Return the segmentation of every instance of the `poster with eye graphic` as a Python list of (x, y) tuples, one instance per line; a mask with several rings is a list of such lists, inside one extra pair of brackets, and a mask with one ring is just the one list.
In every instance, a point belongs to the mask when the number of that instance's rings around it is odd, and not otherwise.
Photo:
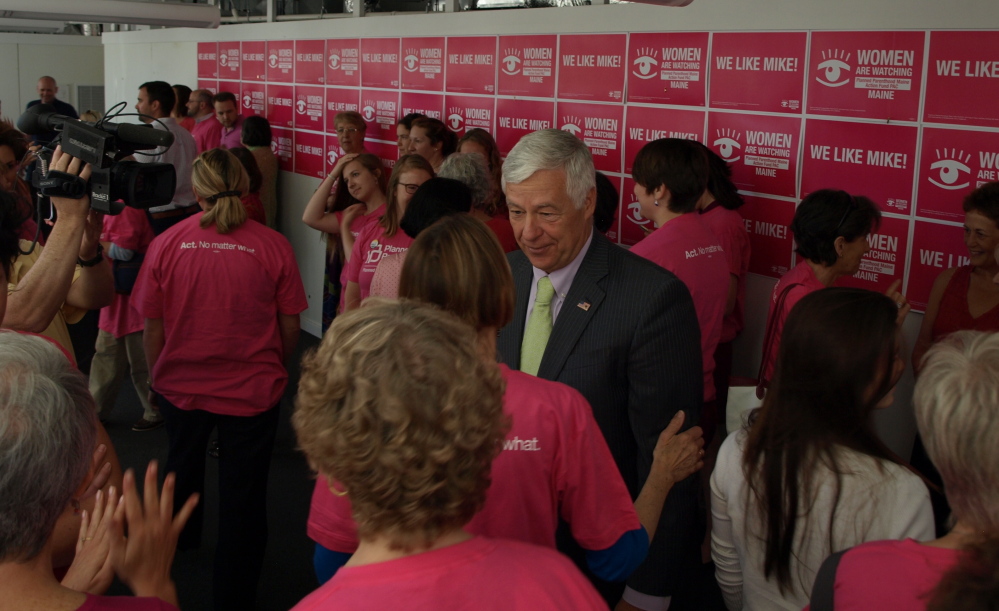
[(254, 115), (259, 116), (266, 116), (266, 84), (257, 82), (242, 82), (240, 87), (241, 113), (245, 117)]
[(621, 205), (619, 213), (620, 222), (618, 226), (620, 243), (629, 246), (633, 245), (641, 241), (647, 234), (652, 232), (655, 228), (651, 220), (644, 217), (641, 212), (641, 207), (635, 192), (636, 185), (633, 179), (626, 177), (623, 181), (621, 189)]
[(627, 69), (628, 102), (638, 102), (698, 106), (704, 106), (706, 93), (709, 32), (671, 32), (667, 33), (632, 33), (630, 37)]
[(360, 43), (358, 39), (327, 39), (326, 44), (326, 68), (325, 81), (327, 85), (332, 85), (348, 87), (358, 87), (360, 83)]
[(706, 145), (726, 161), (732, 167), (732, 180), (740, 190), (763, 194), (790, 197), (796, 197), (796, 182), (801, 121), (799, 117), (768, 116), (733, 113), (709, 112)]
[(925, 32), (907, 31), (903, 32), (813, 32), (811, 37), (810, 68), (808, 75), (808, 92), (807, 113), (881, 119), (895, 121), (914, 121), (918, 119), (925, 37)]
[(266, 49), (266, 78), (268, 82), (279, 83), (294, 83), (294, 51), (295, 41), (291, 40), (283, 41), (268, 41)]
[(445, 113), (444, 122), (459, 138), (469, 130), (477, 128), (482, 129), (490, 133), (494, 133), (495, 98), (491, 96), (452, 95), (445, 95)]
[(297, 131), (303, 129), (317, 131), (323, 131), (325, 124), (324, 117), (325, 95), (324, 88), (316, 86), (308, 86), (300, 85), (294, 87), (295, 98), (294, 127)]
[(399, 112), (399, 91), (384, 91), (372, 89), (361, 90), (360, 112), (367, 125), (367, 138), (395, 142), (397, 138), (396, 131), (396, 125), (398, 118), (402, 116)]
[(288, 172), (294, 172), (294, 132), (290, 129), (272, 127), (272, 137), (271, 148), (278, 160), (280, 170)]
[(444, 37), (423, 37), (419, 38), (402, 38), (401, 88), (428, 91), (443, 91), (444, 85), (444, 57), (445, 41)]
[(910, 220), (884, 216), (876, 232), (866, 236), (870, 249), (861, 261), (860, 268), (856, 274), (841, 278), (836, 282), (837, 286), (845, 286), (863, 288), (881, 293), (885, 292), (892, 283), (904, 277)]
[(713, 34), (709, 102), (712, 107), (749, 111), (788, 113), (800, 113), (802, 109), (803, 82), (805, 72), (806, 32), (724, 32)]
[(554, 35), (534, 35), (530, 36), (500, 36), (499, 41), (499, 68), (497, 94), (507, 96), (522, 96), (552, 98), (555, 94), (556, 54), (558, 37)]
[(621, 136), (623, 121), (623, 106), (574, 102), (563, 102), (559, 101), (556, 110), (556, 126), (560, 129), (574, 134), (588, 146), (592, 155), (596, 170), (616, 173), (621, 171)]
[(218, 73), (220, 79), (238, 81), (241, 75), (241, 50), (239, 41), (232, 42), (220, 42), (218, 46)]
[(911, 215), (917, 132), (916, 126), (878, 123), (874, 124), (807, 119), (805, 134), (805, 152), (801, 173), (801, 198), (816, 190), (826, 188), (842, 189), (854, 194), (867, 196), (876, 202), (882, 211)]
[(917, 217), (963, 222), (964, 215), (962, 204), (964, 197), (976, 188), (988, 182), (999, 180), (999, 133), (925, 127), (923, 131), (918, 182), (918, 193), (916, 211)]

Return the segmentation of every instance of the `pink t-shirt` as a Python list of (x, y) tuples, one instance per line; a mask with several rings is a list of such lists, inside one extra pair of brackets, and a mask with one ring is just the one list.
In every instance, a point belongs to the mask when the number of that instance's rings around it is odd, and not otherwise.
[[(793, 268), (782, 276), (774, 288), (768, 312), (768, 320), (774, 315), (773, 311), (785, 287), (791, 286), (784, 301), (782, 309), (776, 316), (773, 340), (764, 369), (764, 379), (770, 382), (773, 378), (774, 368), (778, 355), (783, 327), (789, 313), (796, 303), (810, 293), (826, 287), (817, 278), (807, 260), (802, 260)], [(766, 355), (767, 346), (762, 347)]]
[(722, 330), (719, 343), (727, 343), (733, 341), (744, 327), (744, 307), (746, 284), (746, 276), (748, 272), (751, 254), (751, 247), (744, 221), (738, 211), (726, 209), (715, 201), (700, 213), (701, 220), (717, 238), (725, 253), (729, 266), (729, 273), (737, 278), (737, 295), (735, 308), (732, 313), (724, 316)]
[(385, 232), (380, 223), (368, 223), (356, 238), (350, 260), (346, 266), (345, 275), (347, 281), (357, 283), (360, 288), (360, 296), (361, 300), (368, 297), (373, 276), (379, 262), (384, 255), (406, 252), (413, 241), (407, 234), (400, 229), (391, 237), (386, 236)]
[(672, 272), (687, 286), (692, 298), (700, 328), (704, 386), (703, 401), (712, 401), (715, 397), (714, 372), (714, 353), (721, 336), (722, 324), (728, 291), (729, 266), (727, 258), (719, 241), (702, 221), (697, 213), (689, 213), (673, 219), (657, 229), (633, 247), (631, 252), (647, 259)]
[[(349, 229), (356, 243), (356, 241), (362, 230), (370, 224), (375, 223), (385, 214), (385, 205), (383, 204), (372, 211), (354, 218)], [(348, 265), (343, 264), (340, 275), (340, 284), (341, 288), (340, 295), (339, 311), (344, 311), (345, 301), (345, 290), (342, 289), (346, 287)], [(343, 211), (338, 211), (334, 213), (342, 227), (343, 217)], [(336, 181), (330, 192), (334, 192), (340, 181)]]
[(606, 604), (593, 587), (568, 559), (555, 551), (519, 542), (476, 537), (454, 545), (389, 561), (340, 569), (333, 578), (293, 607), (293, 611), (348, 609), (357, 611), (390, 609), (402, 607), (410, 611), (449, 609), (455, 611), (473, 611), (564, 610), (568, 611), (607, 610)]
[[(127, 206), (119, 215), (104, 215), (101, 241), (111, 242), (121, 248), (134, 251), (139, 254), (144, 254), (155, 236), (145, 211)], [(112, 304), (100, 310), (98, 327), (116, 338), (142, 331), (144, 327), (144, 319), (131, 303), (131, 295), (116, 293)]]
[(928, 600), (924, 597), (934, 589), (944, 574), (958, 562), (961, 551), (919, 544), (911, 538), (899, 541), (875, 541), (856, 546), (842, 556), (837, 570), (834, 587), (835, 610), (840, 611), (879, 609), (889, 609), (893, 611), (924, 611)]
[[(545, 380), (499, 365), (507, 384), (503, 410), (511, 417), (512, 425), (504, 443), (504, 449), (492, 464), (492, 482), (483, 508), (466, 527), (469, 532), (484, 536), (518, 540), (553, 548), (559, 516), (569, 524), (574, 538), (585, 549), (602, 550), (612, 546), (626, 532), (638, 529), (641, 525), (629, 494), (586, 400), (579, 392), (563, 384)], [(314, 492), (308, 526), (308, 536), (328, 549), (348, 553), (355, 552), (358, 542), (348, 497), (337, 497), (330, 492), (326, 481), (320, 477)]]
[(208, 117), (196, 122), (191, 132), (196, 144), (196, 150), (199, 155), (204, 152), (218, 147), (220, 140), (223, 127), (213, 114)]
[(203, 213), (199, 213), (170, 228), (152, 242), (133, 294), (133, 303), (146, 319), (163, 319), (165, 345), (151, 373), (155, 390), (180, 409), (198, 409), (218, 414), (252, 416), (272, 408), (279, 401), (287, 383), (282, 342), (278, 324), (278, 314), (297, 315), (308, 307), (292, 247), (281, 234), (249, 219), (230, 233), (220, 236), (213, 226), (203, 229), (198, 225)]
[(177, 611), (176, 607), (157, 598), (153, 597), (111, 596), (98, 596), (87, 594), (86, 600), (82, 606), (78, 607), (77, 611)]

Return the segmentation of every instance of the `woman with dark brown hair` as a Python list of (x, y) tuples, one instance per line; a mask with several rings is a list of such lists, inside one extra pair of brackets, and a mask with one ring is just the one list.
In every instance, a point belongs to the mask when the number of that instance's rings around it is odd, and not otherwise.
[(413, 121), (409, 136), (409, 153), (421, 155), (433, 166), (435, 173), (439, 171), (442, 163), (449, 155), (455, 152), (457, 144), (457, 137), (444, 123), (437, 119), (423, 117)]
[(733, 433), (723, 442), (711, 480), (712, 504), (712, 557), (728, 609), (800, 609), (805, 605), (819, 566), (828, 555), (866, 541), (911, 537), (922, 541), (933, 537), (933, 517), (926, 486), (876, 437), (871, 420), (874, 410), (892, 405), (893, 390), (904, 368), (896, 322), (898, 307), (889, 297), (863, 289), (829, 288), (807, 294), (788, 316), (773, 381), (763, 404), (747, 428)]

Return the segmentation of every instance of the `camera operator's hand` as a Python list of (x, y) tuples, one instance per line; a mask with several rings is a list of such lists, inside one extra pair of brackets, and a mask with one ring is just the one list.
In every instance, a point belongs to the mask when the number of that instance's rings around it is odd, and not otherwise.
[(95, 210), (91, 209), (86, 218), (86, 222), (79, 252), (79, 258), (86, 261), (93, 259), (96, 255), (102, 231), (104, 214)]
[[(58, 214), (57, 221), (65, 218), (84, 223), (86, 222), (90, 206), (89, 196), (85, 196), (79, 199), (72, 199), (56, 197), (52, 197), (51, 201)], [(91, 174), (91, 166), (63, 152), (61, 146), (57, 146), (48, 170), (62, 172), (72, 175), (81, 177), (84, 181), (88, 181)]]

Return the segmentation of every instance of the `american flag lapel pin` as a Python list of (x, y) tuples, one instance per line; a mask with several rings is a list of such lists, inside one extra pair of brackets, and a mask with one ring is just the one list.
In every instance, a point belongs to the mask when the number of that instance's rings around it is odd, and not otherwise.
[(590, 309), (591, 305), (589, 302), (581, 301), (576, 306), (584, 311), (588, 311)]

